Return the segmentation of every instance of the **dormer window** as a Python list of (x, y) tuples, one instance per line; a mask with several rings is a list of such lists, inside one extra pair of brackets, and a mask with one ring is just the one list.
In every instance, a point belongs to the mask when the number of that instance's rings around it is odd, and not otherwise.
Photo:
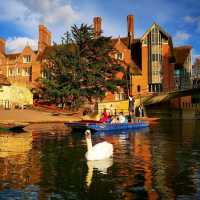
[(121, 52), (117, 53), (116, 52), (115, 58), (118, 60), (123, 60), (123, 53), (119, 53)]
[(30, 63), (31, 61), (31, 56), (29, 55), (27, 55), (23, 57), (23, 63)]

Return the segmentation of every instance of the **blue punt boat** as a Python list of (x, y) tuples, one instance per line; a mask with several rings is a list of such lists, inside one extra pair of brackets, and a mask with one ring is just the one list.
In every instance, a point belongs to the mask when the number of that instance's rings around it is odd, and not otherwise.
[(149, 126), (149, 123), (141, 121), (139, 121), (131, 123), (103, 123), (96, 121), (88, 121), (82, 120), (84, 121), (72, 122), (66, 122), (65, 125), (71, 127), (73, 129), (91, 129), (93, 131), (107, 131), (124, 130), (130, 130), (142, 128), (145, 128)]

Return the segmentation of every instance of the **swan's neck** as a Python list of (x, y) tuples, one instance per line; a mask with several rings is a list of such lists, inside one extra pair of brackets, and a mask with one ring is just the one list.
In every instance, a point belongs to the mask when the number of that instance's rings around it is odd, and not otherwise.
[(92, 143), (91, 138), (86, 138), (87, 148), (88, 151), (92, 150)]

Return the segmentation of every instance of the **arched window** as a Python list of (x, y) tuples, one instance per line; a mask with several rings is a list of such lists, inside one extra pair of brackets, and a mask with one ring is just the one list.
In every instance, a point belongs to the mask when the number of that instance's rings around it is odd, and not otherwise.
[(139, 94), (141, 90), (141, 86), (139, 84), (137, 87), (137, 91)]

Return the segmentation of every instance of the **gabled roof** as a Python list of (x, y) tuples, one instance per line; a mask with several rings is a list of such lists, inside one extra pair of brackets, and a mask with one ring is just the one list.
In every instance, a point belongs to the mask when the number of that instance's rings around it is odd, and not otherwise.
[(111, 39), (113, 46), (115, 46), (115, 45), (119, 40), (127, 47), (128, 47), (129, 41), (128, 42), (128, 37), (122, 37), (124, 38), (119, 37), (117, 38), (115, 38)]
[[(118, 42), (119, 38), (123, 43), (125, 45), (128, 47), (129, 47), (129, 38), (127, 37), (120, 37), (116, 38), (112, 38), (111, 41), (112, 39), (112, 44), (114, 45)], [(140, 39), (136, 39), (138, 38), (134, 39), (133, 39), (132, 43), (134, 43), (140, 41)]]
[(11, 85), (11, 84), (8, 80), (6, 76), (2, 74), (0, 74), (0, 86), (4, 86), (2, 85), (7, 86)]
[(190, 45), (186, 45), (188, 46), (179, 46), (174, 48), (173, 50), (175, 58), (176, 64), (178, 66), (183, 66), (185, 62), (185, 61), (187, 58), (192, 48), (192, 46)]
[(16, 59), (16, 57), (17, 57), (22, 53), (13, 53), (9, 54), (6, 54), (6, 57), (10, 59)]
[(147, 34), (148, 36), (148, 34), (155, 25), (160, 31), (160, 32), (168, 38), (172, 38), (171, 37), (168, 33), (164, 31), (164, 29), (155, 22), (154, 22), (149, 29), (145, 32), (141, 38), (142, 41)]
[(20, 56), (23, 52), (25, 48), (29, 48), (32, 52), (33, 51), (33, 53), (37, 54), (38, 50), (31, 50), (33, 49), (28, 45), (27, 44), (21, 52), (13, 53), (9, 53), (5, 54), (6, 58), (13, 59), (15, 59)]

